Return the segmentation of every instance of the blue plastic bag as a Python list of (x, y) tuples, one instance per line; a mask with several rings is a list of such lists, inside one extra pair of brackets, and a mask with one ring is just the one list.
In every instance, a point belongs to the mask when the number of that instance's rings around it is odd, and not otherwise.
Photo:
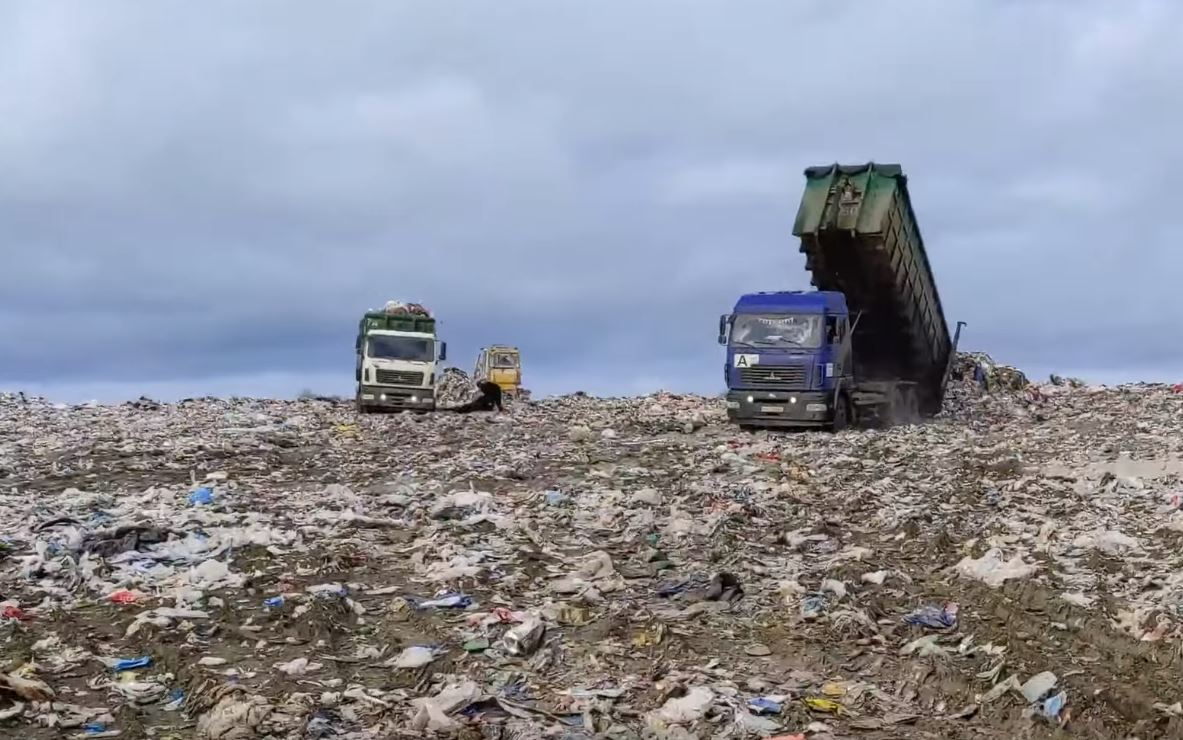
[(762, 697), (750, 699), (748, 705), (749, 709), (755, 714), (760, 715), (779, 715), (784, 710), (780, 703), (768, 698)]
[(942, 607), (932, 606), (924, 606), (905, 616), (904, 622), (910, 624), (939, 630), (954, 627), (957, 623), (959, 607), (955, 602), (945, 603)]
[(447, 608), (464, 609), (468, 607), (474, 602), (470, 596), (462, 594), (445, 594), (444, 596), (434, 599), (418, 603), (416, 608), (420, 609), (441, 608)]
[(209, 505), (213, 503), (214, 499), (214, 493), (212, 489), (208, 487), (201, 487), (189, 493), (188, 499), (189, 505)]
[(1061, 693), (1051, 696), (1044, 700), (1042, 707), (1042, 712), (1045, 717), (1057, 721), (1066, 703), (1066, 691)]
[(138, 658), (118, 660), (113, 667), (113, 671), (118, 672), (128, 671), (148, 667), (152, 665), (152, 658), (148, 656), (143, 656)]

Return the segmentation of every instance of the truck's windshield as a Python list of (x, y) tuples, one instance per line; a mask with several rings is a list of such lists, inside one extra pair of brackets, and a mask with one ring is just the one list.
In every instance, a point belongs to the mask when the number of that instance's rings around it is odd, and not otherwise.
[(731, 340), (733, 344), (746, 346), (815, 348), (821, 345), (823, 319), (821, 315), (736, 315), (731, 332)]
[(371, 335), (367, 342), (367, 355), (373, 358), (420, 362), (431, 362), (434, 358), (434, 345), (433, 340), (410, 337), (383, 335)]

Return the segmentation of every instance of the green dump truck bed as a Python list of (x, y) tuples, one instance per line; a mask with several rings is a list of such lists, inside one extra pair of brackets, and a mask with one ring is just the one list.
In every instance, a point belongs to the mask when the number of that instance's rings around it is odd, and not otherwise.
[(368, 331), (377, 330), (409, 332), (415, 332), (427, 334), (434, 334), (436, 329), (436, 322), (433, 317), (410, 313), (397, 313), (393, 314), (380, 311), (369, 311), (360, 319), (358, 331), (359, 337)]
[(792, 233), (800, 238), (813, 284), (820, 290), (843, 292), (852, 313), (862, 313), (854, 336), (855, 374), (869, 380), (905, 380), (917, 383), (922, 411), (933, 414), (940, 410), (943, 397), (945, 374), (953, 347), (932, 272), (908, 194), (907, 181), (899, 165), (872, 164), (812, 167), (805, 171), (807, 181)]

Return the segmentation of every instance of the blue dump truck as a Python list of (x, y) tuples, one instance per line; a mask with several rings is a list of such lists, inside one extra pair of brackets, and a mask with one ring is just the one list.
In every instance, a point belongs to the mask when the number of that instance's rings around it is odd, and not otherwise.
[(900, 165), (817, 166), (805, 170), (806, 184), (794, 226), (815, 291), (753, 293), (739, 297), (732, 312), (719, 318), (719, 343), (726, 346), (727, 407), (729, 419), (745, 427), (828, 428), (838, 430), (853, 424), (909, 423), (939, 412), (962, 324), (951, 339)]

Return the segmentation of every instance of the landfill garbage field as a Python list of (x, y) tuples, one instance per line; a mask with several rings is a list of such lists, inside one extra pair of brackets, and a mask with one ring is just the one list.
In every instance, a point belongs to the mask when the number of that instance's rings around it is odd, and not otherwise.
[(510, 405), (504, 413), (358, 416), (348, 402), (221, 400), (70, 407), (0, 395), (1, 738), (514, 738), (1146, 738), (1183, 736), (1180, 651), (1183, 620), (1183, 391), (1165, 385), (1093, 389), (1070, 381), (1038, 386), (981, 358), (963, 358), (940, 416), (917, 425), (831, 433), (747, 433), (726, 424), (722, 399), (666, 395), (607, 400), (576, 396)]

